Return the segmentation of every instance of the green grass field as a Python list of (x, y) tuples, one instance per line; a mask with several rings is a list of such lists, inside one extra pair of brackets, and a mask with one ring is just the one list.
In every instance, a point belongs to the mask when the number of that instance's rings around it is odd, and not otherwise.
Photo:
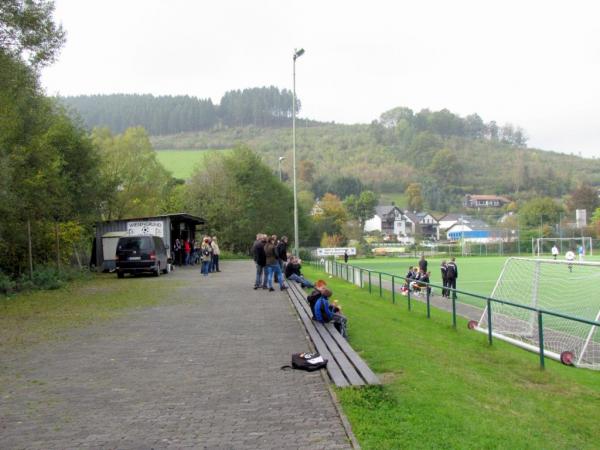
[[(600, 297), (594, 294), (600, 285), (600, 267), (580, 266), (574, 265), (572, 273), (565, 264), (540, 264), (537, 286), (534, 288), (534, 280), (535, 264), (522, 261), (513, 261), (506, 269), (504, 279), (509, 281), (500, 285), (493, 298), (542, 309), (592, 321), (597, 320), (600, 309)], [(464, 257), (456, 259), (459, 269), (458, 290), (483, 296), (491, 296), (507, 257)], [(546, 337), (545, 348), (557, 354), (568, 350), (579, 356), (591, 329), (591, 325), (550, 315), (543, 315), (544, 330), (557, 332)], [(533, 325), (537, 320), (533, 313), (520, 308), (495, 303), (492, 309), (496, 315), (496, 332), (521, 339), (523, 335), (525, 342), (536, 344), (537, 336), (532, 340), (527, 336), (531, 335)], [(353, 265), (394, 275), (405, 276), (409, 266), (418, 264), (417, 258), (381, 257), (348, 261)], [(441, 285), (441, 272), (439, 268), (443, 258), (428, 258), (428, 269), (431, 273), (431, 283)], [(485, 308), (485, 300), (461, 293), (457, 302)], [(590, 350), (584, 355), (585, 362), (597, 361), (597, 350)], [(596, 332), (593, 336), (593, 341), (600, 345), (600, 333)], [(533, 303), (534, 290), (537, 292), (537, 303)], [(585, 259), (597, 263), (598, 257)], [(379, 279), (374, 278), (372, 283), (377, 284)], [(439, 288), (433, 291), (439, 293)]]
[(191, 150), (156, 150), (159, 162), (177, 178), (184, 179), (189, 179), (195, 169), (204, 165), (204, 158), (207, 154), (211, 154), (217, 152), (230, 152), (231, 150), (226, 149), (222, 150), (206, 149), (198, 150), (198, 149)]
[[(600, 372), (570, 368), (548, 360), (545, 371), (540, 370), (538, 356), (497, 340), (489, 347), (485, 335), (467, 330), (466, 320), (459, 318), (457, 329), (452, 328), (450, 314), (434, 309), (431, 319), (427, 319), (424, 304), (414, 303), (412, 312), (408, 311), (404, 303), (395, 305), (346, 282), (334, 278), (327, 280), (349, 321), (350, 342), (383, 381), (384, 385), (358, 389), (336, 389), (337, 395), (363, 449), (527, 449), (598, 449), (597, 419), (600, 415)], [(461, 277), (477, 272), (477, 263), (459, 259)], [(308, 265), (303, 271), (310, 280), (327, 276)], [(497, 269), (498, 261), (480, 260), (491, 277)], [(375, 265), (391, 267), (383, 261), (370, 260)], [(404, 271), (408, 261), (398, 264), (398, 270)]]
[[(466, 291), (486, 296), (491, 294), (493, 288), (500, 273), (506, 257), (458, 257), (456, 261), (458, 267), (459, 275), (457, 283), (457, 288)], [(376, 258), (370, 258), (349, 260), (349, 264), (394, 275), (403, 276), (407, 273), (409, 266), (414, 266), (418, 264), (418, 257), (410, 258), (386, 257), (380, 257)], [(431, 273), (431, 282), (435, 284), (441, 284), (441, 276), (440, 267), (442, 259), (447, 259), (449, 258), (427, 258), (428, 264), (428, 269)]]

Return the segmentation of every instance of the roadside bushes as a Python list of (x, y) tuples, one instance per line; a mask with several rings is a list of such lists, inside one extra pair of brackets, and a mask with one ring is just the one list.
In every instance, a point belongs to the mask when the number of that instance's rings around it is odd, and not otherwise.
[(68, 282), (76, 280), (89, 278), (91, 275), (88, 270), (82, 270), (71, 267), (66, 267), (58, 272), (55, 267), (47, 266), (41, 266), (34, 269), (31, 278), (26, 274), (22, 274), (16, 278), (12, 278), (0, 270), (0, 295), (10, 295), (19, 292), (31, 290), (50, 290), (62, 288)]

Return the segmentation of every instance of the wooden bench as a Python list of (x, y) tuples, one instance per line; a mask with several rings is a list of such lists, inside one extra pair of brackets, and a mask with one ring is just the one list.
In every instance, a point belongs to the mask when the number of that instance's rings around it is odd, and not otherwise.
[(339, 387), (356, 386), (375, 384), (380, 384), (380, 381), (358, 354), (352, 349), (347, 340), (342, 337), (332, 323), (323, 324), (312, 319), (312, 313), (304, 292), (295, 282), (288, 281), (288, 291), (289, 297), (316, 349), (324, 358), (328, 360), (327, 369), (329, 375), (334, 384)]

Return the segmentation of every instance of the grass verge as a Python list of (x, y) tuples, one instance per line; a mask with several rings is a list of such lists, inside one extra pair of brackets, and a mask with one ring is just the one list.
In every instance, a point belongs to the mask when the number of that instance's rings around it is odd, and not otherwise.
[(170, 291), (183, 281), (168, 277), (151, 278), (145, 277), (118, 280), (114, 274), (98, 274), (87, 280), (75, 281), (60, 289), (48, 291), (39, 291), (27, 292), (8, 297), (0, 296), (0, 354), (10, 350), (18, 350), (37, 343), (59, 338), (70, 329), (117, 317), (132, 309), (153, 306), (168, 299)]
[[(590, 449), (597, 448), (597, 419), (600, 415), (600, 373), (566, 367), (548, 359), (545, 371), (540, 370), (538, 356), (499, 341), (489, 346), (484, 335), (467, 330), (466, 321), (459, 318), (457, 330), (452, 327), (450, 314), (433, 309), (431, 319), (427, 319), (424, 305), (414, 302), (412, 312), (408, 312), (404, 298), (395, 305), (341, 280), (327, 279), (349, 322), (350, 343), (384, 381), (384, 385), (358, 389), (337, 389), (337, 395), (357, 437), (364, 449), (436, 448), (477, 449), (564, 448)], [(304, 272), (309, 279), (323, 278), (325, 274), (310, 267), (305, 267)]]

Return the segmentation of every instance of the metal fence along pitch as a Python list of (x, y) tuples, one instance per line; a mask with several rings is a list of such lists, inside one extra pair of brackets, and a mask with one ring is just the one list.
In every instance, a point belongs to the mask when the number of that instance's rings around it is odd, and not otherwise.
[[(556, 312), (480, 295), (431, 283), (419, 283), (426, 286), (425, 291), (425, 298), (427, 318), (431, 318), (431, 300), (430, 296), (431, 288), (444, 289), (452, 293), (451, 302), (452, 325), (456, 328), (457, 324), (457, 309), (456, 300), (458, 294), (483, 302), (486, 307), (488, 328), (477, 330), (487, 333), (489, 345), (493, 344), (493, 337), (501, 339), (520, 346), (525, 349), (538, 353), (540, 357), (540, 366), (543, 370), (545, 366), (545, 356), (565, 362), (562, 355), (549, 352), (544, 349), (544, 334), (543, 323), (544, 315), (560, 318), (585, 324), (595, 327), (600, 327), (600, 322), (593, 321)], [(529, 311), (537, 316), (539, 346), (536, 348), (531, 345), (524, 345), (513, 339), (504, 337), (493, 332), (492, 317), (493, 304), (505, 305)], [(408, 282), (406, 277), (355, 266), (345, 263), (340, 263), (336, 261), (310, 260), (310, 264), (324, 271), (364, 289), (363, 278), (363, 272), (368, 274), (369, 293), (372, 294), (372, 274), (377, 274), (379, 293), (379, 297), (383, 298), (383, 286), (382, 277), (387, 275), (391, 280), (391, 291), (392, 303), (396, 304), (396, 278)], [(408, 311), (412, 311), (411, 300), (411, 292), (409, 288), (406, 295)], [(359, 283), (355, 278), (355, 274), (358, 269), (360, 278)], [(469, 328), (475, 327), (470, 321)]]

